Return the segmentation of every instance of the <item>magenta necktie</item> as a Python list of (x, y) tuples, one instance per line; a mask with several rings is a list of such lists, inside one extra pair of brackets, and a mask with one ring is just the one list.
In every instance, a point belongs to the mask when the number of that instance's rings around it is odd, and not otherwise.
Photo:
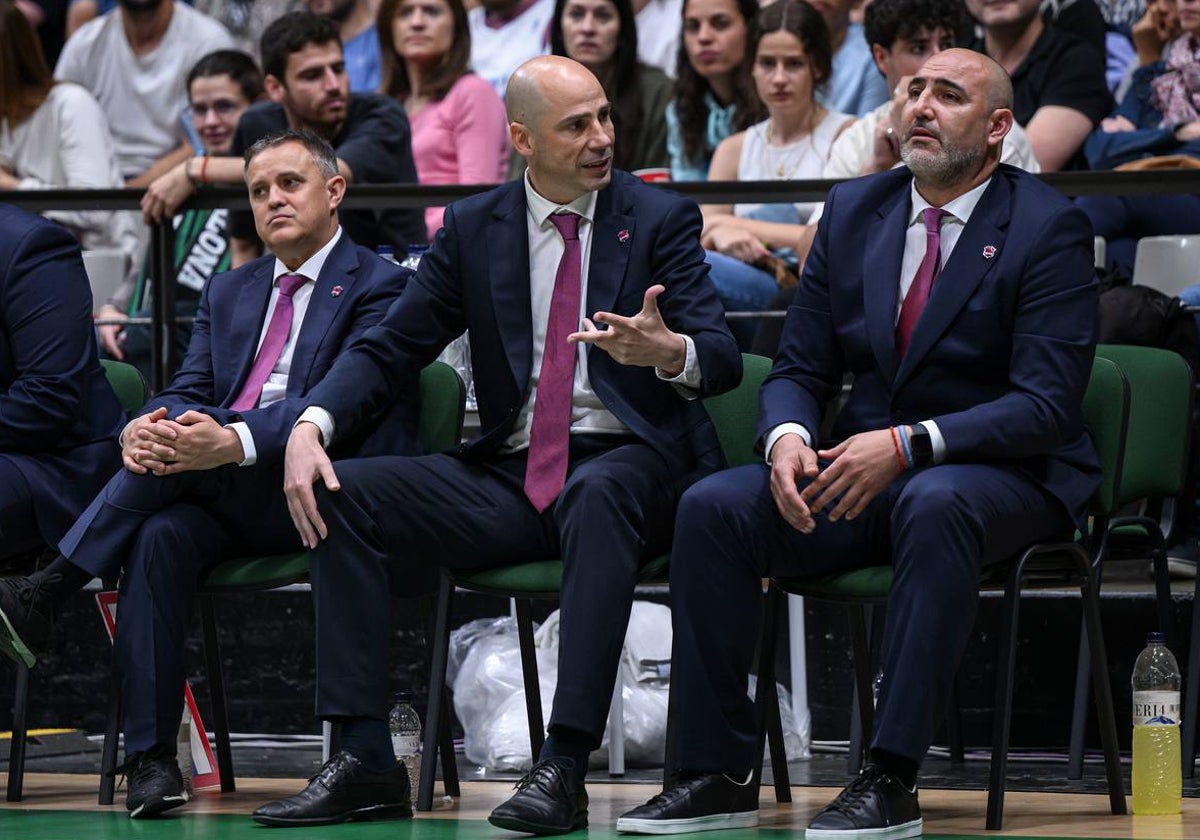
[(578, 330), (581, 299), (581, 253), (578, 232), (580, 217), (573, 213), (550, 215), (550, 219), (564, 239), (564, 251), (557, 269), (550, 308), (534, 407), (524, 486), (526, 495), (539, 514), (555, 501), (564, 486), (568, 463), (569, 437), (576, 351), (576, 347), (566, 341), (569, 335)]
[(935, 208), (927, 208), (922, 212), (926, 229), (926, 251), (903, 302), (896, 328), (896, 346), (899, 354), (902, 358), (908, 349), (912, 334), (927, 303), (932, 287), (940, 272), (940, 222), (946, 211)]
[(231, 410), (242, 411), (254, 408), (258, 405), (262, 390), (273, 370), (286, 344), (291, 329), (293, 316), (293, 295), (308, 279), (298, 275), (285, 274), (279, 277), (280, 294), (268, 325), (266, 333), (244, 386), (231, 406)]

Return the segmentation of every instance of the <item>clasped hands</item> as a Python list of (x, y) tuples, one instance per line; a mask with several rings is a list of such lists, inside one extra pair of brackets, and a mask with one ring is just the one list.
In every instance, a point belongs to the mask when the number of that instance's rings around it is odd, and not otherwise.
[(633, 316), (622, 316), (603, 311), (583, 320), (583, 330), (568, 335), (568, 342), (590, 344), (606, 352), (617, 362), (624, 365), (654, 367), (669, 376), (676, 376), (683, 372), (686, 359), (686, 344), (681, 336), (671, 331), (664, 322), (658, 308), (657, 299), (666, 289), (662, 284), (656, 284), (647, 289), (644, 295), (643, 308)]
[(129, 422), (123, 432), (122, 456), (125, 469), (140, 475), (151, 473), (161, 476), (196, 470), (205, 470), (231, 463), (240, 463), (245, 457), (240, 438), (232, 429), (225, 428), (210, 416), (194, 410), (186, 411), (174, 420), (167, 419), (167, 408), (160, 407)]
[[(831, 449), (813, 451), (798, 434), (783, 435), (775, 443), (770, 453), (771, 465), (770, 489), (779, 512), (792, 527), (807, 535), (816, 529), (816, 515), (832, 504), (828, 517), (830, 521), (855, 519), (881, 491), (900, 475), (902, 471), (896, 457), (891, 429), (884, 429), (853, 435)], [(797, 482), (805, 478), (812, 480), (803, 490), (798, 489)], [(822, 470), (820, 461), (828, 461)]]

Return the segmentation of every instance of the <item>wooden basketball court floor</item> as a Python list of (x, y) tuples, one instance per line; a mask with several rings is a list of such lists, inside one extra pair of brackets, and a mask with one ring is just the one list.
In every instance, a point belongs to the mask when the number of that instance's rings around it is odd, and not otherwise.
[[(125, 815), (123, 790), (118, 790), (116, 804), (107, 807), (96, 805), (97, 779), (95, 775), (28, 773), (25, 780), (25, 799), (18, 803), (0, 803), (0, 840), (158, 840), (239, 840), (266, 837), (269, 830), (254, 823), (248, 816), (257, 805), (299, 791), (304, 780), (239, 778), (237, 793), (202, 792), (186, 807), (156, 820), (132, 821)], [(1200, 799), (1185, 797), (1181, 816), (1110, 816), (1105, 795), (1011, 792), (1006, 796), (1005, 829), (997, 834), (983, 830), (987, 793), (978, 791), (923, 789), (920, 795), (927, 837), (954, 838), (1016, 837), (1151, 840), (1200, 840)], [(487, 812), (511, 793), (511, 784), (499, 782), (463, 782), (461, 799), (439, 801), (433, 812), (418, 814), (413, 820), (276, 830), (279, 840), (495, 840), (516, 840), (520, 835), (500, 831), (486, 823)], [(834, 788), (793, 786), (793, 803), (777, 805), (770, 788), (764, 787), (761, 800), (760, 828), (692, 835), (703, 840), (773, 840), (801, 836), (808, 819), (837, 792)], [(572, 837), (608, 840), (618, 837), (614, 827), (617, 816), (657, 792), (653, 785), (624, 783), (590, 783), (590, 830)]]

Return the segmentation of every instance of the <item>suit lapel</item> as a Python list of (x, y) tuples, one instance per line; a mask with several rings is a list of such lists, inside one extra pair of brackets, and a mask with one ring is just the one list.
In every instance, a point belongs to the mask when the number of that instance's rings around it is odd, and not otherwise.
[(909, 197), (909, 181), (905, 180), (904, 189), (899, 191), (879, 208), (878, 214), (870, 223), (863, 260), (863, 302), (869, 339), (878, 364), (886, 379), (890, 381), (896, 375), (899, 359), (895, 345), (895, 324), (898, 307), (899, 284), (910, 204)]
[(264, 259), (238, 293), (230, 333), (230, 347), (232, 351), (229, 357), (234, 368), (228, 371), (229, 379), (223, 405), (231, 404), (249, 373), (257, 351), (259, 337), (262, 333), (264, 317), (272, 289), (273, 259)]
[(315, 358), (344, 301), (348, 299), (359, 265), (354, 245), (343, 229), (341, 237), (328, 256), (314, 285), (293, 353), (288, 380), (287, 393), (289, 397), (300, 396), (307, 392)]
[(624, 278), (629, 257), (630, 243), (635, 232), (636, 220), (622, 192), (615, 185), (599, 192), (595, 208), (588, 276), (587, 303), (585, 310), (589, 317), (597, 311), (612, 311)]
[[(523, 179), (512, 183), (509, 194), (493, 211), (493, 221), (487, 231), (487, 256), (484, 262), (488, 274), (494, 311), (507, 359), (519, 392), (523, 394), (530, 377), (532, 361), (532, 323), (527, 215)], [(472, 243), (463, 243), (469, 249)]]
[[(996, 261), (993, 257), (1002, 250), (1007, 229), (1010, 200), (1008, 181), (997, 171), (976, 207), (937, 279), (925, 308), (914, 329), (908, 351), (902, 361), (894, 381), (897, 389), (924, 358), (958, 315)], [(985, 249), (989, 246), (991, 256), (985, 256)]]

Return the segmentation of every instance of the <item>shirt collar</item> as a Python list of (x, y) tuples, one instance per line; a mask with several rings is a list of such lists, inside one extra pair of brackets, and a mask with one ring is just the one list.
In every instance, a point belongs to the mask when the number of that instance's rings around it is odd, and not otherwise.
[(278, 279), (285, 274), (294, 274), (302, 276), (311, 281), (315, 281), (319, 276), (328, 257), (342, 235), (340, 224), (331, 239), (320, 249), (301, 265), (296, 271), (292, 272), (277, 258), (275, 260), (273, 274), (273, 283), (277, 283)]
[[(965, 225), (969, 219), (991, 180), (991, 176), (976, 187), (948, 202), (940, 208), (952, 217)], [(921, 196), (916, 187), (915, 178), (910, 187), (912, 212), (910, 214), (909, 227), (916, 223), (924, 210), (933, 206)]]
[(542, 229), (546, 223), (549, 216), (558, 211), (567, 211), (575, 213), (590, 223), (594, 217), (597, 198), (597, 193), (593, 191), (586, 192), (568, 204), (562, 205), (553, 202), (539, 194), (532, 186), (527, 169), (524, 179), (524, 183), (527, 201), (528, 211), (538, 228)]

